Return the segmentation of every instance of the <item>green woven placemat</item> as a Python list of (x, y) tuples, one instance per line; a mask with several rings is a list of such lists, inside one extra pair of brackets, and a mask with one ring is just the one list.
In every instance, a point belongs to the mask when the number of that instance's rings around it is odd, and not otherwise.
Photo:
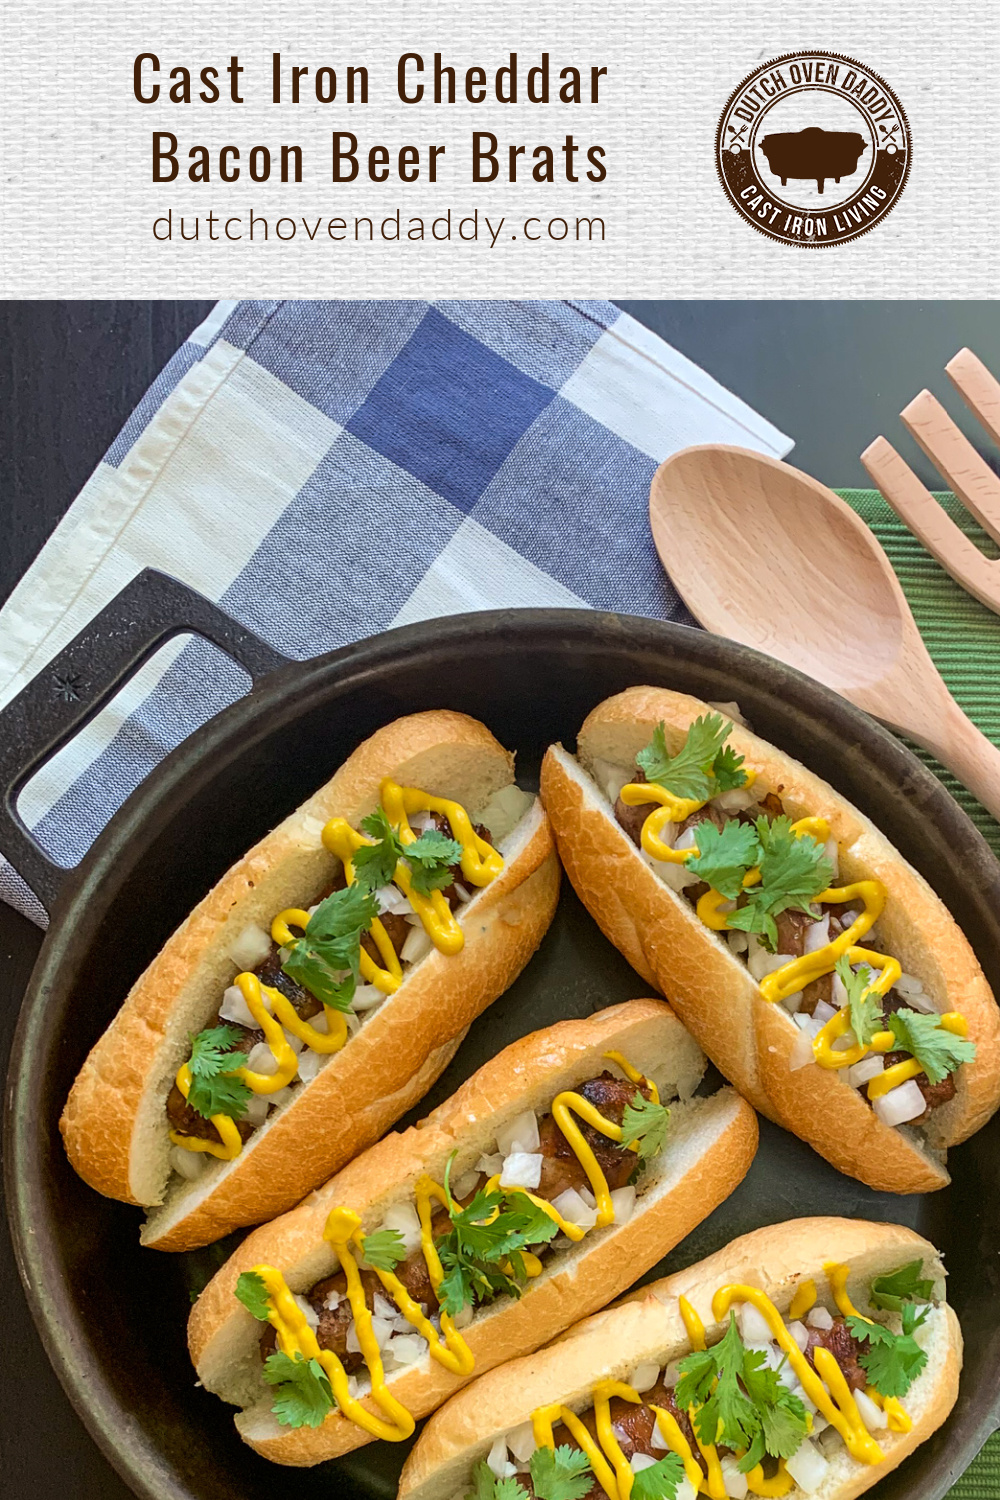
[[(891, 559), (930, 654), (959, 704), (990, 739), (1000, 746), (1000, 617), (971, 597), (955, 583), (896, 517), (878, 492), (843, 489), (839, 492), (871, 527)], [(1000, 1432), (989, 1439), (983, 1451), (949, 1493), (949, 1500), (1000, 1500)], [(1000, 858), (1000, 826), (933, 756), (911, 744), (918, 756), (936, 773), (983, 833)], [(937, 495), (944, 508), (987, 555), (996, 559), (999, 551), (952, 495)]]

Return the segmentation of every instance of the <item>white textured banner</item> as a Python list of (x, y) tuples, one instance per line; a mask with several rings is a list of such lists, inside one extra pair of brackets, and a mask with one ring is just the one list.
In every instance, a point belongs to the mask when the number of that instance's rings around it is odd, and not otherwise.
[[(827, 7), (806, 4), (540, 0), (487, 7), (456, 0), (348, 5), (289, 0), (281, 5), (151, 4), (134, 0), (41, 0), (37, 6), (7, 6), (0, 69), (3, 133), (0, 289), (5, 296), (364, 295), (513, 295), (931, 297), (993, 295), (1000, 220), (997, 192), (996, 8), (984, 0), (958, 7), (849, 0)], [(738, 214), (718, 179), (714, 138), (729, 95), (761, 63), (800, 48), (845, 54), (886, 81), (907, 115), (913, 139), (909, 177), (893, 211), (860, 238), (823, 247), (776, 244)], [(799, 197), (824, 207), (833, 188), (821, 180)], [(435, 53), (454, 76), (440, 73), (441, 103), (434, 103)], [(162, 179), (154, 182), (154, 137)]]

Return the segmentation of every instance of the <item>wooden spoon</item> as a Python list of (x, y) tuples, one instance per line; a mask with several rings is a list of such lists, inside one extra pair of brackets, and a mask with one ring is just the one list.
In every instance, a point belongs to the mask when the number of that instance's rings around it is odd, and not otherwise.
[(738, 447), (707, 445), (684, 448), (659, 466), (650, 489), (650, 517), (655, 546), (672, 582), (694, 616), (709, 630), (758, 649), (807, 674), (933, 752), (1000, 821), (1000, 752), (976, 727), (956, 703), (927, 652), (890, 561), (869, 528), (849, 506), (821, 483), (784, 463)]

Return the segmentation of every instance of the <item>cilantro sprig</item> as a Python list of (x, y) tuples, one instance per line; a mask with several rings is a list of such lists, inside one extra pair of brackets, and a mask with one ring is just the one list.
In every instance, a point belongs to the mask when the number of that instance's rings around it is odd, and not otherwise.
[(897, 1048), (912, 1054), (921, 1065), (928, 1079), (932, 1084), (940, 1082), (959, 1066), (975, 1058), (976, 1050), (974, 1043), (943, 1028), (940, 1014), (927, 1014), (904, 1008), (889, 1015), (886, 1022), (896, 1038)]
[(797, 835), (793, 832), (791, 819), (783, 814), (770, 821), (764, 816), (758, 817), (754, 825), (760, 852), (755, 864), (760, 871), (761, 881), (745, 890), (745, 902), (726, 915), (728, 926), (757, 934), (770, 951), (775, 951), (777, 943), (776, 917), (787, 910), (797, 910), (813, 916), (812, 904), (829, 885), (833, 871), (822, 844), (808, 834)]
[(434, 890), (443, 889), (452, 883), (451, 868), (461, 859), (462, 845), (435, 827), (425, 828), (415, 840), (404, 844), (382, 807), (362, 820), (362, 830), (377, 842), (357, 849), (353, 862), (357, 880), (373, 890), (390, 882), (393, 878), (399, 861), (404, 860), (409, 869), (412, 887), (418, 894), (428, 895)]
[(710, 1349), (689, 1354), (680, 1363), (675, 1399), (682, 1411), (696, 1405), (695, 1428), (701, 1441), (746, 1450), (738, 1466), (743, 1473), (749, 1472), (767, 1455), (789, 1458), (800, 1445), (807, 1432), (806, 1413), (802, 1402), (781, 1383), (776, 1372), (766, 1366), (764, 1352), (745, 1348), (733, 1313), (723, 1339)]
[(621, 1147), (626, 1150), (635, 1142), (639, 1157), (645, 1163), (662, 1151), (665, 1142), (669, 1120), (669, 1108), (647, 1099), (638, 1090), (632, 1100), (626, 1105), (623, 1113)]
[(870, 1306), (883, 1310), (901, 1312), (904, 1302), (911, 1300), (928, 1301), (932, 1296), (934, 1284), (932, 1279), (921, 1277), (922, 1261), (916, 1260), (902, 1267), (896, 1272), (877, 1277), (871, 1283)]
[(528, 1246), (548, 1242), (557, 1232), (557, 1224), (524, 1194), (478, 1191), (464, 1210), (453, 1201), (450, 1189), (450, 1175), (454, 1152), (446, 1168), (444, 1184), (452, 1229), (436, 1244), (444, 1272), (437, 1294), (442, 1310), (454, 1317), (465, 1307), (503, 1294), (519, 1297), (527, 1275), (522, 1252)]
[(320, 903), (307, 924), (303, 936), (282, 950), (282, 967), (284, 972), (301, 984), (326, 1006), (345, 1012), (350, 1010), (360, 971), (361, 937), (378, 914), (378, 903), (373, 893), (358, 880), (343, 889), (334, 892)]
[(205, 1118), (221, 1114), (239, 1121), (244, 1115), (253, 1092), (234, 1072), (247, 1061), (245, 1054), (234, 1046), (245, 1034), (241, 1029), (231, 1026), (221, 1025), (191, 1036), (191, 1054), (188, 1064), (191, 1075), (191, 1085), (186, 1102)]
[(856, 973), (852, 968), (848, 956), (844, 955), (836, 963), (835, 970), (845, 987), (851, 1028), (858, 1042), (864, 1046), (869, 1046), (875, 1034), (884, 1028), (882, 1004), (882, 996), (870, 988), (875, 977), (869, 966), (863, 964)]
[[(594, 1483), (589, 1461), (585, 1453), (568, 1445), (561, 1445), (555, 1449), (539, 1448), (530, 1456), (529, 1469), (532, 1489), (537, 1500), (582, 1500)], [(465, 1500), (528, 1500), (528, 1492), (515, 1476), (497, 1479), (484, 1459), (473, 1470), (473, 1487)], [(664, 1500), (674, 1500), (674, 1495), (664, 1493)]]
[(723, 792), (743, 786), (747, 780), (742, 757), (725, 744), (732, 730), (732, 724), (717, 713), (700, 716), (690, 727), (685, 742), (676, 755), (671, 756), (666, 745), (663, 721), (656, 726), (650, 743), (636, 755), (636, 761), (650, 782), (656, 783), (679, 798), (704, 801)]
[(669, 1452), (657, 1462), (642, 1469), (635, 1474), (631, 1492), (632, 1500), (676, 1500), (677, 1491), (681, 1481), (684, 1477), (684, 1467), (681, 1458), (673, 1452)]
[(748, 871), (756, 866), (761, 854), (756, 827), (736, 819), (729, 819), (720, 830), (708, 819), (695, 827), (696, 853), (686, 862), (686, 868), (730, 900), (736, 900), (743, 887), (743, 880)]
[(265, 1283), (259, 1273), (250, 1271), (239, 1274), (234, 1294), (258, 1321), (267, 1321), (270, 1303)]
[(398, 1231), (383, 1229), (365, 1236), (363, 1242), (363, 1258), (365, 1265), (373, 1269), (392, 1272), (399, 1263), (407, 1258), (402, 1235)]
[(319, 1427), (336, 1404), (330, 1382), (324, 1370), (316, 1359), (305, 1360), (297, 1350), (294, 1359), (277, 1350), (264, 1361), (263, 1372), (265, 1380), (276, 1389), (272, 1407), (273, 1414), (281, 1425), (296, 1428), (304, 1426)]
[(902, 1330), (898, 1335), (879, 1323), (871, 1323), (859, 1316), (849, 1316), (846, 1321), (852, 1335), (867, 1346), (858, 1357), (872, 1384), (884, 1398), (902, 1398), (927, 1363), (927, 1353), (919, 1347), (914, 1335), (927, 1319), (927, 1308), (918, 1311), (912, 1302), (903, 1302), (901, 1309)]

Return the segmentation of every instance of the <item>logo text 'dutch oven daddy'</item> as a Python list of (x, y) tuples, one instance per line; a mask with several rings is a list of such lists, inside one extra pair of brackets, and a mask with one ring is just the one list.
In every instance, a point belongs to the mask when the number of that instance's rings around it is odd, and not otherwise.
[(906, 184), (911, 152), (910, 129), (900, 102), (881, 76), (850, 58), (821, 52), (805, 52), (782, 56), (762, 65), (740, 83), (722, 112), (716, 142), (717, 164), (722, 183), (734, 207), (750, 224), (774, 240), (811, 248), (841, 243), (867, 233), (890, 211)]

